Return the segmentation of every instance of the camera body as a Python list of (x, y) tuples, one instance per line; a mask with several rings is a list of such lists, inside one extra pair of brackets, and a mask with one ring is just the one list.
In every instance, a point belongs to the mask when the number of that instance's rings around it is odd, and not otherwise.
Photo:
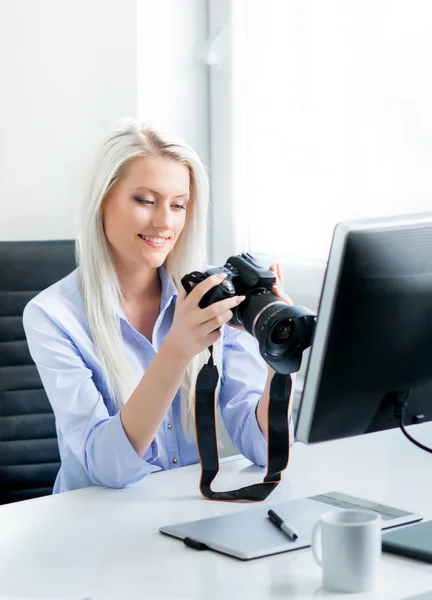
[[(251, 254), (247, 253), (242, 253), (241, 255), (233, 256), (229, 258), (224, 266), (220, 267), (212, 267), (208, 269), (203, 273), (199, 272), (194, 272), (182, 278), (182, 283), (187, 293), (191, 291), (192, 287), (190, 283), (196, 284), (217, 273), (226, 273), (226, 278), (218, 285), (209, 290), (200, 301), (199, 306), (204, 308), (218, 301), (237, 295), (243, 295), (247, 296), (251, 291), (271, 291), (272, 287), (276, 282), (276, 278), (273, 272), (259, 264)], [(243, 321), (237, 307), (233, 309), (234, 315), (229, 324), (243, 326)]]
[(219, 273), (226, 273), (226, 278), (218, 285), (209, 290), (198, 303), (201, 309), (221, 300), (238, 295), (243, 295), (247, 298), (239, 305), (232, 309), (233, 316), (229, 324), (242, 327), (258, 340), (261, 354), (268, 364), (276, 371), (284, 374), (293, 373), (299, 369), (303, 350), (311, 345), (316, 315), (306, 307), (289, 306), (271, 291), (277, 279), (272, 271), (264, 267), (249, 253), (243, 253), (239, 255), (231, 256), (223, 267), (212, 267), (203, 272), (195, 271), (183, 277), (181, 281), (188, 294), (192, 289), (192, 284), (196, 285), (210, 276)]

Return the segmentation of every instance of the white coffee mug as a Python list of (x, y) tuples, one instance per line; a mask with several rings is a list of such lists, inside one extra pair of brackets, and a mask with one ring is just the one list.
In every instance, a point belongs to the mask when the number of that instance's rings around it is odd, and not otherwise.
[(333, 512), (325, 513), (315, 525), (312, 534), (311, 545), (314, 557), (323, 570), (323, 587), (333, 591), (346, 592), (360, 592), (372, 590), (376, 585), (382, 549), (381, 530), (381, 517), (376, 513), (366, 510), (349, 509)]

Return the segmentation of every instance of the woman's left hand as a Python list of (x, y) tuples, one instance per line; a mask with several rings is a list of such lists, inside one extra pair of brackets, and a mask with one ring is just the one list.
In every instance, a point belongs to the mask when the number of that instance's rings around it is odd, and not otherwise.
[(283, 290), (283, 275), (282, 270), (279, 263), (275, 263), (270, 266), (270, 270), (275, 274), (276, 278), (276, 284), (273, 286), (272, 291), (273, 293), (290, 306), (293, 306), (294, 304), (292, 300)]

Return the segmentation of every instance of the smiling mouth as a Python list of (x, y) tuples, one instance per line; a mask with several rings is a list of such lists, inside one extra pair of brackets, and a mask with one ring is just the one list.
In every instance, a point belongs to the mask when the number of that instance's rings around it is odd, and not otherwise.
[(166, 245), (166, 243), (171, 239), (169, 238), (158, 237), (144, 236), (138, 233), (138, 237), (140, 237), (144, 242), (153, 247), (162, 247)]

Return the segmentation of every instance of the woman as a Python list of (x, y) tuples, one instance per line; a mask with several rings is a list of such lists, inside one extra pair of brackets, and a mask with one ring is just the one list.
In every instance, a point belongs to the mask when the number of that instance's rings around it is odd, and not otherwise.
[[(222, 280), (217, 276), (209, 277), (186, 295), (180, 282), (182, 276), (194, 270), (203, 270), (208, 193), (208, 184), (204, 168), (196, 153), (179, 140), (138, 124), (129, 118), (116, 124), (103, 140), (90, 180), (89, 191), (82, 204), (77, 242), (77, 270), (34, 297), (25, 308), (23, 318), (28, 345), (55, 414), (61, 464), (53, 493), (95, 485), (119, 488), (132, 484), (152, 472), (198, 462), (193, 429), (193, 402), (197, 372), (208, 358), (208, 345), (216, 344), (222, 382), (218, 389), (218, 399), (222, 417), (233, 443), (245, 456), (258, 465), (265, 465), (267, 457), (267, 406), (271, 376), (258, 352), (256, 340), (247, 333), (227, 326), (234, 308), (244, 297), (229, 298), (202, 309), (198, 306), (199, 299)], [(287, 302), (292, 302), (279, 288), (273, 291)]]

